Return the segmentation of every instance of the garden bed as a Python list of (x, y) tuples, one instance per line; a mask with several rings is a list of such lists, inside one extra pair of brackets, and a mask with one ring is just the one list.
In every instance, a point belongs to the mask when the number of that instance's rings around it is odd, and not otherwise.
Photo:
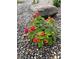
[[(28, 40), (28, 38), (27, 38), (27, 34), (25, 34), (23, 33), (24, 25), (26, 25), (26, 23), (28, 23), (29, 21), (28, 19), (30, 19), (30, 16), (31, 15), (29, 11), (25, 12), (19, 15), (18, 15), (18, 20), (17, 20), (18, 21), (17, 24), (19, 25), (17, 27), (19, 27), (17, 28), (17, 59), (57, 59), (58, 58), (58, 59), (61, 59), (61, 39), (60, 38), (61, 36), (60, 36), (60, 32), (61, 32), (60, 27), (61, 27), (61, 12), (60, 12), (60, 8), (58, 8), (58, 13), (57, 16), (54, 17), (56, 21), (58, 30), (59, 29), (59, 38), (58, 37), (56, 43), (50, 46), (43, 46), (43, 48), (40, 48), (40, 49), (37, 46), (33, 46), (30, 44), (30, 41)], [(28, 19), (27, 19), (27, 15), (29, 14)], [(26, 37), (24, 37), (25, 35)], [(26, 20), (27, 19), (27, 20)], [(28, 21), (27, 21), (28, 20)]]

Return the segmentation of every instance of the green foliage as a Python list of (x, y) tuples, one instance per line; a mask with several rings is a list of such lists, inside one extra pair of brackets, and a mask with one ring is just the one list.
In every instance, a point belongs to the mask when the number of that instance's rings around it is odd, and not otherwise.
[[(57, 36), (57, 30), (55, 26), (56, 23), (55, 23), (55, 20), (53, 18), (48, 18), (48, 20), (46, 20), (43, 17), (39, 16), (38, 17), (34, 18), (34, 21), (31, 21), (28, 23), (28, 29), (31, 29), (32, 25), (34, 28), (32, 28), (32, 29), (35, 29), (30, 32), (28, 32), (28, 37), (30, 40), (31, 43), (32, 43), (32, 45), (34, 45), (34, 43), (37, 43), (37, 45), (40, 48), (43, 47), (43, 45), (47, 44), (47, 45), (51, 45), (54, 44), (55, 41), (56, 41), (56, 36)], [(36, 39), (34, 39), (35, 37)], [(34, 27), (35, 26), (35, 27)]]
[(59, 7), (60, 7), (61, 3), (61, 0), (53, 0), (53, 2), (54, 6)]
[(39, 48), (43, 47), (43, 41), (39, 42), (38, 41), (38, 46)]
[(39, 3), (39, 0), (33, 0), (33, 4), (35, 4)]
[(21, 1), (17, 0), (17, 3), (23, 3), (25, 1)]

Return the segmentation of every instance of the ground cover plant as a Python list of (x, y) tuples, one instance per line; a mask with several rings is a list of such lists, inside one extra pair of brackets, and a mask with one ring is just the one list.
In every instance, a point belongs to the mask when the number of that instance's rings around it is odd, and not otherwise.
[(46, 19), (45, 19), (41, 16), (40, 16), (39, 12), (36, 12), (33, 16), (34, 18), (30, 21), (29, 21), (28, 25), (24, 30), (24, 32), (28, 34), (28, 37), (30, 40), (31, 45), (38, 46), (38, 48), (42, 48), (41, 47), (54, 44), (56, 42), (57, 30), (55, 24), (55, 20), (53, 18), (49, 17)]

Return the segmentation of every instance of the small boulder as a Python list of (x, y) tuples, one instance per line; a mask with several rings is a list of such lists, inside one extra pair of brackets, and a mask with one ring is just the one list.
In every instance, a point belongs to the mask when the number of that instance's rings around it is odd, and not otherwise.
[(54, 15), (58, 13), (58, 8), (50, 4), (45, 4), (41, 3), (43, 4), (35, 4), (31, 6), (31, 10), (34, 11), (32, 12), (39, 11), (40, 15), (43, 16), (49, 16)]

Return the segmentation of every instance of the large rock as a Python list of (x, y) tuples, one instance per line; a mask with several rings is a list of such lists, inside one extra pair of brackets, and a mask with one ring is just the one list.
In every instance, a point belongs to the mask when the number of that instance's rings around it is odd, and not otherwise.
[(44, 4), (43, 3), (41, 4), (35, 4), (31, 6), (31, 9), (33, 12), (38, 11), (40, 12), (41, 16), (47, 16), (54, 15), (59, 12), (58, 11), (57, 7), (54, 6), (50, 4), (46, 4), (48, 3)]

